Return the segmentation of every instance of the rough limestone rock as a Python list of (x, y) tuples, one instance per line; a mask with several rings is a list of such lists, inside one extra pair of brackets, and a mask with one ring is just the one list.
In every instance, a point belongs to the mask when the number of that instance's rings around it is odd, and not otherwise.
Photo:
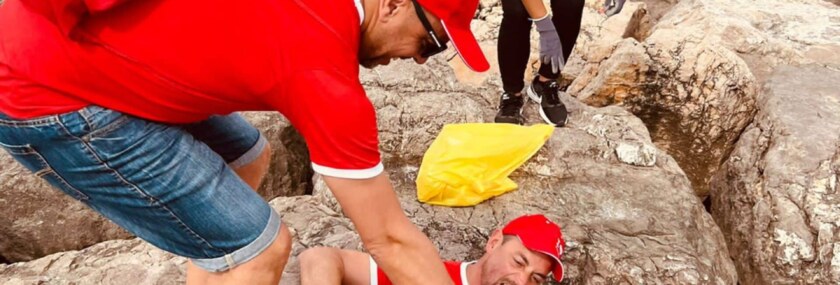
[[(613, 107), (593, 109), (569, 97), (562, 98), (576, 114), (567, 128), (558, 128), (542, 150), (511, 176), (521, 186), (515, 191), (490, 200), (475, 207), (455, 208), (429, 206), (417, 203), (414, 183), (423, 153), (445, 122), (463, 122), (480, 119), (493, 112), (481, 96), (466, 93), (449, 95), (450, 104), (440, 108), (427, 108), (422, 99), (445, 95), (430, 93), (412, 94), (403, 98), (404, 104), (395, 99), (404, 91), (371, 90), (371, 97), (379, 110), (382, 148), (395, 152), (382, 156), (401, 202), (408, 215), (435, 243), (447, 259), (476, 259), (482, 255), (482, 246), (491, 232), (516, 216), (527, 213), (543, 212), (563, 226), (569, 247), (565, 260), (568, 270), (566, 282), (574, 284), (654, 283), (665, 284), (735, 284), (737, 277), (720, 232), (691, 190), (689, 181), (673, 159), (653, 145), (642, 122), (621, 108)], [(294, 256), (306, 248), (321, 245), (361, 249), (360, 240), (317, 174), (312, 196), (282, 197), (271, 201), (272, 206), (280, 212), (295, 236)], [(70, 280), (85, 270), (108, 272), (109, 264), (100, 268), (68, 269), (45, 269), (30, 262), (0, 268), (0, 278), (24, 279), (39, 276)], [(299, 273), (297, 259), (291, 258), (282, 284), (297, 284)], [(176, 264), (169, 255), (158, 255), (160, 259), (149, 264)], [(149, 252), (125, 252), (124, 255), (143, 255)], [(96, 258), (88, 255), (81, 260)]]
[(780, 67), (769, 79), (759, 99), (759, 111), (755, 120), (745, 131), (732, 154), (712, 180), (712, 212), (727, 239), (730, 252), (739, 270), (741, 284), (840, 284), (840, 193), (838, 188), (840, 169), (840, 72), (812, 65), (804, 67)]
[(311, 178), (314, 173), (311, 166), (306, 145), (302, 137), (283, 116), (276, 112), (246, 112), (242, 115), (263, 133), (271, 144), (272, 150), (272, 156), (269, 170), (258, 192), (263, 198), (270, 200), (276, 197), (300, 195), (311, 193)]
[(71, 251), (54, 254), (32, 261), (7, 265), (0, 265), (0, 284), (10, 285), (53, 284), (58, 285), (81, 284), (123, 285), (128, 284), (147, 285), (170, 284), (183, 284), (186, 267), (186, 260), (172, 255), (156, 248), (138, 239), (118, 240), (103, 242), (79, 251)]
[[(477, 258), (482, 252), (474, 250), (483, 240), (465, 241), (461, 228), (478, 228), (482, 236), (488, 235), (492, 229), (520, 214), (535, 212), (546, 213), (562, 225), (571, 246), (566, 260), (569, 270), (568, 280), (573, 284), (613, 284), (624, 280), (636, 283), (659, 282), (666, 284), (734, 284), (737, 277), (717, 229), (691, 191), (690, 184), (673, 159), (653, 146), (645, 128), (639, 120), (617, 108), (591, 109), (569, 98), (564, 98), (574, 115), (568, 127), (558, 129), (543, 149), (511, 177), (520, 185), (518, 190), (471, 208), (455, 209), (417, 205), (414, 181), (419, 165), (386, 160), (387, 169), (401, 170), (390, 172), (404, 207), (414, 221), (444, 249), (456, 249), (462, 253), (461, 258)], [(624, 163), (619, 154), (626, 148), (627, 157), (644, 157), (648, 159), (628, 159)], [(460, 223), (460, 227), (440, 223), (448, 220)], [(635, 161), (645, 161), (648, 167), (635, 165)], [(320, 187), (316, 184), (316, 195)]]
[(704, 198), (708, 193), (708, 179), (728, 153), (738, 136), (754, 115), (754, 99), (757, 88), (756, 81), (747, 64), (736, 52), (721, 44), (719, 22), (709, 20), (720, 16), (710, 11), (708, 0), (680, 1), (654, 25), (644, 3), (628, 3), (620, 15), (604, 20), (596, 15), (584, 18), (584, 31), (577, 44), (586, 51), (578, 52), (581, 62), (574, 55), (566, 76), (573, 80), (568, 88), (570, 94), (593, 106), (622, 105), (642, 119), (650, 130), (655, 143), (674, 157), (689, 176), (698, 195)]
[(759, 87), (778, 65), (815, 63), (836, 69), (840, 67), (840, 7), (822, 0), (736, 1), (712, 0), (662, 1), (649, 0), (642, 3), (629, 2), (622, 13), (609, 19), (585, 12), (581, 36), (564, 75), (566, 81), (572, 81), (568, 89), (571, 94), (593, 106), (622, 105), (642, 119), (651, 131), (654, 143), (674, 156), (689, 176), (698, 195), (704, 198), (708, 193), (708, 181), (731, 150), (738, 136), (750, 121), (755, 111), (754, 104)]
[(105, 240), (129, 238), (131, 235), (77, 201), (59, 191), (52, 189), (48, 184), (15, 161), (7, 152), (0, 150), (0, 255), (10, 262), (25, 261), (44, 256), (52, 253), (83, 248)]
[[(51, 188), (47, 183), (33, 175), (19, 164), (4, 151), (0, 151), (0, 255), (0, 259), (13, 262), (30, 260), (57, 252), (79, 249), (107, 240), (129, 238), (131, 235), (94, 212), (82, 204)], [(264, 198), (269, 199), (280, 196), (299, 195), (311, 190), (311, 180), (312, 172), (302, 139), (279, 114), (270, 112), (250, 112), (243, 115), (266, 135), (274, 149), (270, 171), (259, 191)]]
[[(394, 104), (389, 96), (399, 96), (400, 90), (390, 92), (380, 91), (371, 92), (373, 101), (379, 107), (380, 138), (383, 149), (400, 151), (398, 155), (384, 154), (384, 161), (406, 212), (436, 243), (446, 258), (475, 259), (482, 254), (480, 247), (491, 231), (508, 220), (525, 213), (542, 212), (557, 220), (562, 226), (571, 245), (566, 260), (571, 284), (610, 284), (624, 281), (672, 284), (735, 284), (737, 277), (718, 230), (691, 190), (690, 184), (673, 159), (653, 145), (642, 122), (619, 108), (592, 109), (569, 97), (563, 98), (574, 115), (568, 127), (558, 129), (543, 149), (511, 177), (521, 186), (518, 190), (473, 207), (463, 208), (434, 207), (417, 203), (414, 183), (422, 154), (439, 130), (442, 121), (463, 122), (482, 117), (492, 112), (479, 96), (468, 93), (464, 96), (450, 95), (443, 108), (427, 108), (422, 99), (435, 100), (439, 95), (432, 93), (399, 98), (412, 104)], [(347, 224), (338, 224), (331, 213), (328, 222), (307, 222), (308, 226), (321, 223), (334, 225), (341, 230), (306, 234), (320, 242), (302, 242), (307, 246), (325, 245), (358, 248), (359, 244)], [(314, 196), (333, 212), (340, 213), (340, 209), (316, 175)], [(395, 135), (394, 130), (416, 130), (423, 130)], [(352, 241), (332, 238), (335, 236), (354, 237)]]
[[(650, 166), (636, 166), (621, 161), (615, 151), (623, 145), (654, 148), (641, 121), (619, 108), (592, 109), (565, 97), (580, 115), (573, 127), (558, 129), (543, 149), (511, 177), (521, 185), (518, 190), (473, 207), (463, 208), (436, 207), (419, 204), (416, 200), (414, 183), (419, 165), (416, 157), (424, 151), (412, 149), (411, 156), (387, 156), (385, 163), (406, 212), (435, 242), (445, 259), (475, 259), (483, 255), (482, 246), (491, 232), (519, 214), (543, 212), (562, 225), (569, 244), (569, 251), (565, 258), (568, 270), (567, 281), (573, 284), (599, 284), (651, 282), (665, 284), (735, 284), (737, 278), (721, 234), (690, 189), (690, 183), (673, 159), (663, 152), (654, 151), (655, 163)], [(314, 196), (283, 197), (272, 200), (271, 205), (280, 212), (295, 236), (293, 255), (297, 255), (305, 248), (322, 245), (361, 249), (359, 238), (320, 179), (316, 175)], [(119, 248), (130, 248), (104, 258), (97, 268), (80, 260), (96, 260), (99, 252), (91, 249), (83, 251), (84, 258), (70, 252), (75, 265), (46, 269), (42, 260), (0, 267), (0, 280), (31, 280), (35, 278), (66, 279), (69, 285), (75, 280), (95, 280), (109, 284), (107, 273), (120, 264), (106, 260), (131, 260), (132, 256), (156, 256), (156, 260), (145, 259), (140, 263), (153, 264), (152, 269), (146, 269), (141, 265), (119, 265), (141, 272), (148, 270), (137, 283), (154, 282), (148, 278), (165, 275), (156, 272), (177, 272), (165, 267), (180, 265), (180, 260), (151, 248), (133, 247), (131, 241), (121, 241)], [(435, 126), (425, 132), (405, 135), (406, 139), (384, 139), (397, 149), (426, 148), (441, 127)], [(429, 124), (416, 118), (408, 111), (404, 118), (383, 123), (392, 129)], [(282, 284), (297, 284), (299, 276), (298, 260), (291, 258)], [(469, 115), (470, 109), (458, 109)], [(469, 98), (459, 101), (465, 106)], [(461, 120), (458, 114), (450, 120)]]

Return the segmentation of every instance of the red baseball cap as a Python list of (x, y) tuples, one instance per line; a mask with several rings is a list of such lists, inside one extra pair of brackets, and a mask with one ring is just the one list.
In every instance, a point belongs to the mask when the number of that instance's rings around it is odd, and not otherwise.
[(502, 230), (502, 234), (517, 236), (525, 247), (530, 250), (549, 255), (554, 262), (554, 267), (552, 271), (555, 280), (559, 281), (563, 279), (564, 269), (561, 259), (566, 247), (560, 227), (540, 213), (533, 215), (525, 215), (517, 218), (509, 222)]
[(424, 9), (439, 18), (450, 40), (463, 61), (471, 69), (478, 72), (483, 72), (489, 69), (489, 63), (480, 48), (475, 37), (470, 28), (470, 23), (478, 7), (479, 0), (416, 0)]

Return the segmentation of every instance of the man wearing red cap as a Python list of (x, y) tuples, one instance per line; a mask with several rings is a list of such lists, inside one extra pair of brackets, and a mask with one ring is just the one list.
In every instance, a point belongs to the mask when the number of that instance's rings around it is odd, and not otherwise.
[(24, 166), (56, 188), (157, 247), (189, 259), (187, 284), (277, 284), (289, 255), (292, 237), (278, 214), (254, 192), (269, 168), (270, 148), (259, 131), (234, 112), (250, 110), (277, 111), (283, 114), (305, 138), (313, 167), (324, 179), (356, 226), (368, 251), (393, 280), (401, 284), (450, 284), (433, 244), (404, 216), (380, 159), (375, 111), (358, 79), (360, 65), (371, 68), (397, 58), (421, 62), (445, 49), (448, 39), (469, 67), (480, 72), (489, 67), (469, 27), (479, 0), (294, 0), (272, 1), (172, 0), (6, 0), (0, 10), (0, 74), (0, 146)]
[[(444, 262), (447, 271), (456, 285), (481, 285), (488, 284), (533, 285), (544, 284), (550, 273), (556, 281), (562, 280), (564, 271), (561, 258), (565, 249), (565, 243), (559, 226), (542, 215), (525, 215), (511, 221), (503, 228), (492, 233), (485, 247), (485, 253), (479, 260), (471, 262), (458, 262), (448, 261)], [(358, 285), (388, 285), (392, 284), (387, 275), (377, 267), (377, 263), (363, 252), (333, 248), (318, 247), (305, 250), (300, 256), (301, 276), (302, 285), (329, 285), (333, 284)]]

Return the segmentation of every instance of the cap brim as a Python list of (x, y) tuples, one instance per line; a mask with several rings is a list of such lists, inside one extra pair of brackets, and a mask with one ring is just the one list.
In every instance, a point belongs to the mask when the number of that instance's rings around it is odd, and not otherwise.
[(488, 70), (490, 66), (485, 56), (479, 46), (473, 34), (468, 27), (465, 29), (449, 26), (446, 21), (441, 21), (446, 32), (452, 44), (463, 61), (471, 70), (478, 72), (483, 72)]
[(563, 279), (564, 269), (563, 263), (555, 256), (549, 253), (542, 251), (536, 251), (542, 253), (548, 256), (554, 261), (557, 263), (554, 267), (553, 271), (552, 271), (554, 279), (559, 282)]

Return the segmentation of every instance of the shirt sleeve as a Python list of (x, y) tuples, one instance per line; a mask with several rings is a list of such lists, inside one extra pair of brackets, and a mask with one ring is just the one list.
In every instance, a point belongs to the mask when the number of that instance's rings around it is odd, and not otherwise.
[(72, 30), (84, 17), (106, 11), (122, 4), (134, 0), (45, 0), (20, 0), (26, 7), (34, 12), (42, 15), (57, 25), (64, 35), (69, 35)]
[(283, 94), (274, 99), (274, 105), (285, 115), (304, 138), (310, 153), (313, 170), (324, 175), (343, 178), (360, 179), (372, 178), (383, 172), (378, 145), (378, 132), (374, 107), (367, 97), (358, 79), (349, 76), (336, 70), (315, 70), (300, 72), (293, 76)]
[(387, 276), (378, 266), (375, 262), (372, 257), (369, 257), (370, 269), (370, 285), (392, 285), (391, 281), (389, 280)]

